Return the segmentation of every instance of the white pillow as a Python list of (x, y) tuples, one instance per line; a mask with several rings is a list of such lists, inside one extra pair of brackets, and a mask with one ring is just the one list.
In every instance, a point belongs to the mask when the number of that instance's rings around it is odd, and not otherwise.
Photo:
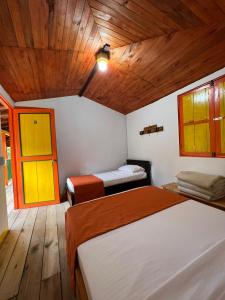
[(137, 165), (124, 165), (122, 166), (117, 170), (124, 171), (131, 173), (144, 172), (145, 170), (145, 169)]

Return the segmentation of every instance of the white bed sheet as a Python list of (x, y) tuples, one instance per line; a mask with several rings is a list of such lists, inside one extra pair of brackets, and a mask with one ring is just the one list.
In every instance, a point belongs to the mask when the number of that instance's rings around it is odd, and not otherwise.
[[(146, 172), (141, 171), (141, 172), (130, 173), (123, 171), (117, 170), (113, 170), (115, 171), (111, 171), (102, 173), (98, 173), (94, 174), (94, 175), (102, 180), (104, 184), (104, 187), (112, 186), (114, 185), (137, 180), (145, 179), (147, 176)], [(67, 186), (69, 190), (69, 191), (74, 193), (74, 187), (70, 179), (71, 178), (67, 178)]]
[(218, 300), (225, 299), (225, 213), (221, 211), (189, 199), (188, 201), (172, 207), (148, 217), (89, 240), (78, 247), (78, 259), (88, 295), (90, 300), (178, 300)]

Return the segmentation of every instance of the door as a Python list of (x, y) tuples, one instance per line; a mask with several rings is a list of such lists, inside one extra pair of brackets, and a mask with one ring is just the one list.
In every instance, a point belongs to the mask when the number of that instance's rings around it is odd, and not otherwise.
[(18, 183), (18, 200), (19, 208), (33, 207), (59, 203), (59, 195), (58, 172), (57, 155), (55, 129), (54, 110), (50, 109), (20, 108), (14, 110), (14, 122), (16, 147), (16, 164)]

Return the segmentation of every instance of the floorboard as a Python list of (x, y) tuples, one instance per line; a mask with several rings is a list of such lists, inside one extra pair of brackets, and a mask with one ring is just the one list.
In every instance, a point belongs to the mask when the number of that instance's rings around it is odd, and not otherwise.
[(70, 287), (66, 256), (65, 231), (65, 212), (70, 205), (66, 203), (38, 208), (16, 210), (12, 209), (12, 197), (7, 199), (7, 205), (10, 205), (8, 211), (9, 225), (10, 231), (0, 248), (0, 300), (39, 300), (74, 300), (73, 292)]
[(8, 214), (8, 225), (9, 229), (11, 229), (13, 224), (14, 224), (14, 223), (20, 212), (20, 210), (13, 210), (9, 213), (11, 214)]
[(62, 300), (60, 278), (60, 274), (57, 274), (53, 276), (42, 281), (41, 289), (40, 300), (44, 300), (48, 299), (49, 300)]
[(40, 295), (41, 279), (42, 269), (42, 265), (44, 246), (44, 241), (46, 222), (46, 207), (42, 207), (44, 208), (39, 208), (37, 215), (36, 221), (35, 223), (30, 245), (22, 278), (18, 295), (17, 300), (27, 300), (31, 299), (34, 300), (38, 300)]
[(72, 300), (74, 299), (73, 294), (70, 288), (69, 273), (67, 265), (66, 249), (65, 232), (65, 207), (62, 205), (56, 207), (57, 216), (58, 234), (59, 249), (60, 257), (60, 267), (61, 273), (62, 293), (62, 299), (65, 300), (69, 299)]
[(42, 276), (42, 280), (44, 280), (49, 278), (59, 273), (60, 272), (59, 259), (58, 237), (57, 231), (56, 210), (56, 206), (49, 206), (48, 205), (47, 210), (46, 228), (45, 237), (44, 254), (43, 263)]
[(10, 260), (17, 242), (19, 236), (21, 232), (28, 213), (28, 211), (27, 210), (23, 210), (13, 225), (10, 232), (9, 232), (1, 246), (0, 251), (0, 290), (1, 288), (1, 283), (3, 279), (5, 272)]
[(29, 210), (29, 211), (22, 230), (19, 237), (7, 268), (0, 286), (0, 299), (9, 299), (16, 296), (18, 293), (24, 267), (29, 246), (37, 213), (37, 209), (33, 208)]

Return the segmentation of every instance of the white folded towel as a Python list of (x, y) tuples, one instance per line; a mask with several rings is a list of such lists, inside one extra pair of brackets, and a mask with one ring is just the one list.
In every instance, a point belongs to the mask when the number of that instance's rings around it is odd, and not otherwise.
[(180, 171), (182, 172), (178, 173), (176, 177), (178, 178), (178, 180), (184, 181), (191, 184), (195, 185), (202, 188), (208, 189), (212, 188), (216, 185), (219, 185), (224, 183), (225, 181), (225, 177), (221, 176), (211, 175), (195, 172), (189, 171)]
[(188, 183), (184, 181), (178, 180), (177, 185), (192, 190), (202, 193), (206, 195), (214, 197), (216, 196), (220, 196), (224, 194), (225, 194), (225, 182), (223, 183), (217, 184), (212, 187), (214, 188), (206, 189), (202, 188), (192, 184)]
[(192, 195), (200, 198), (205, 199), (209, 201), (214, 201), (219, 199), (225, 197), (225, 193), (221, 194), (222, 195), (210, 196), (205, 194), (197, 191), (186, 188), (182, 186), (179, 186), (178, 184), (178, 190), (180, 190), (180, 191), (185, 193), (186, 194)]

